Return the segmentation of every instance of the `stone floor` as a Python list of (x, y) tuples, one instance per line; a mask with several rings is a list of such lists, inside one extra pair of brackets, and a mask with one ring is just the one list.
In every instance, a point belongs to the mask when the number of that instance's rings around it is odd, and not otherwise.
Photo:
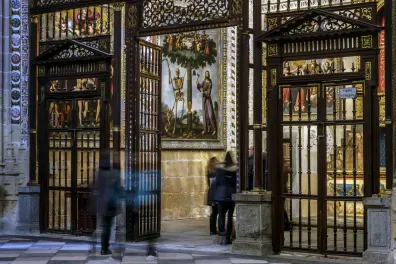
[(176, 221), (163, 221), (161, 237), (155, 241), (158, 252), (158, 260), (146, 261), (146, 252), (147, 242), (129, 243), (120, 245), (112, 244), (113, 254), (110, 258), (99, 255), (99, 247), (91, 238), (66, 235), (57, 235), (43, 234), (33, 237), (0, 236), (0, 263), (34, 263), (38, 264), (45, 263), (73, 263), (77, 264), (84, 263), (132, 263), (189, 264), (194, 263), (207, 264), (216, 263), (220, 264), (243, 263), (305, 263), (329, 263), (333, 264), (340, 263), (361, 263), (361, 259), (349, 259), (325, 258), (321, 256), (311, 255), (284, 254), (262, 258), (243, 256), (232, 254), (232, 245), (222, 246), (217, 243), (217, 237), (208, 235), (208, 219), (191, 219)]
[(62, 239), (56, 239), (37, 237), (26, 238), (26, 237), (0, 236), (0, 264), (71, 264), (79, 264), (88, 263), (92, 264), (107, 263), (124, 263), (137, 264), (141, 263), (152, 264), (244, 264), (262, 263), (273, 264), (277, 263), (290, 264), (327, 263), (331, 264), (342, 263), (359, 263), (357, 262), (346, 262), (331, 260), (325, 260), (319, 261), (312, 258), (291, 256), (282, 256), (263, 258), (242, 256), (230, 254), (207, 252), (191, 252), (168, 250), (158, 247), (158, 255), (157, 259), (147, 260), (146, 248), (128, 244), (120, 245), (113, 244), (112, 247), (113, 252), (112, 256), (100, 256), (100, 246), (90, 242), (76, 241), (62, 241)]

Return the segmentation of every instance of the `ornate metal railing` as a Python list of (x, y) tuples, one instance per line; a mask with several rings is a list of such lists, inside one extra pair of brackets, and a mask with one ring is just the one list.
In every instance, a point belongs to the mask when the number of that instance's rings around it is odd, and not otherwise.
[(281, 12), (290, 12), (295, 11), (306, 10), (316, 8), (320, 8), (336, 6), (343, 6), (356, 4), (363, 3), (373, 2), (377, 2), (377, 0), (262, 0), (262, 14)]

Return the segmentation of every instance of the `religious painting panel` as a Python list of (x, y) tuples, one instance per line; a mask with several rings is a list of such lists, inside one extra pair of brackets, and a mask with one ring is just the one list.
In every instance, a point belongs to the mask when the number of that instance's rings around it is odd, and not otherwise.
[(307, 120), (309, 121), (317, 119), (318, 103), (318, 99), (319, 85), (291, 87), (286, 85), (280, 87), (279, 95), (282, 100), (283, 105), (283, 121), (290, 121)]
[(226, 62), (227, 52), (222, 35), (223, 30), (209, 30), (166, 35), (160, 37), (160, 44), (163, 48), (162, 77), (162, 131), (163, 147), (200, 148), (223, 147), (223, 115), (224, 107), (223, 90), (226, 97), (226, 91), (225, 86), (227, 73), (224, 66)]
[(72, 101), (70, 100), (61, 100), (57, 101), (48, 101), (48, 111), (47, 109), (48, 117), (48, 128), (53, 129), (66, 129), (71, 127), (72, 123), (71, 124), (72, 116)]
[(78, 112), (77, 121), (77, 126), (80, 127), (89, 127), (93, 128), (96, 127), (100, 127), (100, 113), (101, 105), (100, 98), (95, 98), (97, 99), (85, 99), (77, 100), (77, 108)]
[(66, 92), (70, 92), (97, 91), (98, 89), (99, 83), (99, 79), (97, 78), (70, 78), (66, 79), (54, 80), (49, 81), (48, 85), (50, 94), (51, 93)]
[(339, 73), (358, 72), (360, 65), (360, 57), (356, 56), (352, 56), (348, 57), (332, 58), (314, 59), (306, 60), (283, 61), (283, 76), (286, 77), (309, 75), (332, 74)]
[(113, 18), (112, 17), (112, 11), (109, 5), (101, 5), (99, 6), (91, 6), (65, 10), (45, 14), (41, 15), (40, 41), (46, 41), (61, 40), (65, 39), (82, 38), (111, 34), (113, 30), (111, 27)]

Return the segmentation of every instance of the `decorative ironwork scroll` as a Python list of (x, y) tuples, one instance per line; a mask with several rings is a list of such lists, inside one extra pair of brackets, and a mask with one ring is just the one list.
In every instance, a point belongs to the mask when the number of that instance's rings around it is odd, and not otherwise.
[[(310, 9), (324, 8), (337, 6), (341, 6), (344, 8), (349, 5), (360, 3), (369, 3), (375, 1), (369, 0), (361, 0), (357, 1), (345, 0), (320, 0), (322, 1), (314, 0), (280, 0), (276, 1), (270, 0), (262, 0), (262, 14), (269, 13), (287, 12), (304, 11)], [(365, 10), (363, 16), (367, 16), (371, 15), (372, 10)]]
[[(220, 0), (216, 1), (206, 0), (185, 0), (181, 1), (165, 0), (144, 0), (142, 9), (143, 11), (143, 15), (141, 27), (146, 29), (153, 28), (159, 28), (169, 26), (183, 25), (202, 22), (213, 21), (220, 19), (227, 19), (230, 14), (230, 0)], [(242, 1), (234, 1), (232, 6), (235, 13), (241, 11), (241, 5)]]
[(333, 18), (320, 15), (319, 15), (315, 17), (314, 17), (310, 20), (305, 21), (304, 23), (300, 25), (285, 34), (293, 35), (291, 34), (303, 34), (324, 31), (337, 31), (350, 29), (354, 29), (358, 28), (358, 26), (353, 24), (338, 20)]
[(372, 48), (372, 36), (370, 35), (366, 36), (362, 36), (362, 48)]
[(367, 61), (365, 64), (366, 68), (365, 73), (365, 78), (368, 82), (369, 81), (372, 79), (372, 63), (371, 61)]
[[(373, 13), (377, 5), (373, 2), (370, 2), (349, 8), (346, 6), (334, 6), (326, 8), (326, 11), (346, 18), (369, 23), (375, 23)], [(299, 10), (299, 11), (287, 14), (283, 13), (274, 13), (271, 9), (271, 12), (267, 14), (263, 24), (265, 30), (271, 30), (285, 23), (290, 20), (303, 14), (307, 10)], [(311, 9), (318, 8), (318, 6), (313, 5), (308, 8)], [(269, 5), (264, 5), (262, 9), (262, 13), (264, 14), (264, 9)]]
[(242, 13), (242, 0), (232, 0), (232, 11), (233, 15), (237, 15)]

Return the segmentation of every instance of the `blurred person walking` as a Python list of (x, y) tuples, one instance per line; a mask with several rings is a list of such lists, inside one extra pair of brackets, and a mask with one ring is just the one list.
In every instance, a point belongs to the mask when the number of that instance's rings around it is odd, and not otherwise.
[(218, 213), (217, 203), (214, 199), (216, 189), (215, 188), (215, 184), (216, 176), (215, 172), (219, 162), (217, 158), (213, 157), (209, 160), (208, 165), (207, 178), (208, 188), (209, 186), (207, 197), (207, 205), (211, 206), (210, 225), (210, 235), (216, 235), (217, 233), (217, 225), (216, 225)]
[[(232, 194), (236, 193), (236, 175), (237, 167), (231, 156), (231, 152), (227, 152), (223, 164), (219, 165), (216, 170), (216, 174), (215, 187), (216, 187), (214, 200), (218, 202), (218, 211), (219, 215), (218, 220), (218, 224), (220, 239), (220, 244), (232, 244), (231, 238), (233, 225), (233, 215), (235, 207), (235, 203), (232, 199)], [(228, 218), (227, 221), (227, 230), (225, 227), (225, 221), (226, 213)]]
[(101, 219), (102, 228), (101, 241), (101, 255), (109, 255), (113, 252), (109, 249), (110, 244), (109, 244), (111, 232), (111, 228), (113, 223), (114, 218), (118, 213), (118, 208), (120, 196), (122, 192), (121, 185), (120, 172), (117, 170), (113, 170), (110, 163), (110, 150), (104, 150), (101, 156), (100, 164), (96, 182), (97, 194), (97, 212)]

